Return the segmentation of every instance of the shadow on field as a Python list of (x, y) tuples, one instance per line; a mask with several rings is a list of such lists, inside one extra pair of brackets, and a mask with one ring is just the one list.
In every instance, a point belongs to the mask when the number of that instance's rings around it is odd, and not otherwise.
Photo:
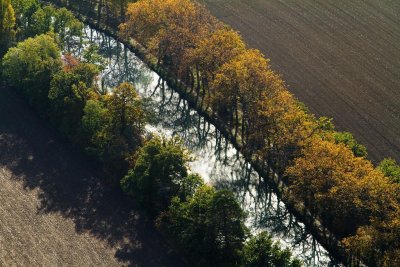
[(34, 114), (24, 101), (9, 88), (0, 88), (0, 167), (6, 167), (12, 171), (14, 179), (22, 180), (26, 189), (39, 188), (40, 205), (38, 207), (38, 213), (61, 213), (64, 217), (74, 220), (77, 233), (88, 232), (99, 239), (107, 241), (108, 245), (117, 250), (115, 257), (123, 264), (142, 266), (183, 266), (179, 256), (168, 247), (159, 233), (137, 213), (132, 208), (132, 202), (117, 188), (108, 186), (100, 181), (100, 173), (78, 152), (74, 151), (57, 139), (57, 134)]

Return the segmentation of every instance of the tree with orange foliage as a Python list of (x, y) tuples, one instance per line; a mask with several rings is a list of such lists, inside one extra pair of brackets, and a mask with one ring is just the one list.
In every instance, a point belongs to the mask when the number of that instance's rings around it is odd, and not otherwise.
[(216, 73), (215, 78), (212, 82), (210, 88), (210, 100), (213, 110), (224, 119), (229, 120), (232, 127), (235, 127), (235, 134), (238, 134), (238, 127), (242, 125), (242, 134), (244, 134), (245, 128), (249, 121), (249, 112), (254, 112), (257, 100), (261, 97), (262, 91), (269, 87), (270, 78), (273, 74), (269, 67), (268, 62), (258, 50), (251, 49), (244, 51), (234, 58), (220, 67)]
[(319, 215), (325, 226), (329, 227), (339, 237), (347, 237), (355, 234), (358, 227), (369, 224), (372, 218), (379, 218), (380, 222), (389, 219), (392, 210), (398, 206), (398, 200), (399, 186), (395, 186), (379, 171), (374, 168), (370, 161), (355, 156), (350, 149), (343, 144), (337, 144), (327, 141), (315, 136), (304, 147), (301, 152), (301, 156), (295, 159), (293, 165), (287, 169), (286, 174), (289, 178), (290, 190), (309, 207), (313, 213)]
[(296, 156), (303, 143), (311, 136), (318, 126), (315, 123), (314, 117), (305, 112), (297, 103), (293, 95), (282, 87), (281, 80), (275, 79), (257, 102), (256, 111), (252, 115), (251, 120), (253, 123), (249, 132), (248, 148), (254, 151), (257, 157), (268, 163), (275, 168), (276, 172), (281, 175), (294, 157)]
[[(397, 263), (400, 257), (399, 224), (399, 185), (394, 183), (366, 159), (366, 151), (349, 133), (336, 133), (330, 119), (323, 118), (317, 119), (306, 111), (288, 90), (280, 77), (270, 69), (268, 60), (257, 50), (247, 49), (239, 34), (221, 24), (200, 5), (189, 0), (140, 0), (127, 8), (127, 21), (120, 28), (125, 37), (132, 37), (147, 48), (157, 58), (159, 63), (170, 70), (180, 81), (184, 81), (193, 90), (196, 85), (195, 95), (210, 105), (213, 111), (235, 134), (235, 138), (239, 141), (239, 129), (244, 150), (273, 169), (289, 187), (295, 198), (304, 203), (314, 216), (321, 218), (324, 225), (340, 238), (348, 249), (370, 266), (399, 266), (390, 263), (390, 259)], [(389, 171), (394, 174), (393, 168), (389, 164)]]
[(215, 77), (217, 71), (221, 66), (240, 54), (245, 51), (245, 45), (239, 34), (235, 31), (226, 27), (217, 29), (209, 35), (199, 41), (195, 48), (186, 50), (180, 69), (181, 76), (188, 75), (190, 79), (184, 79), (187, 83), (193, 86), (196, 81), (197, 89), (197, 93), (200, 93), (200, 89), (203, 88), (203, 95), (205, 96), (210, 93), (208, 89), (210, 83)]
[(142, 0), (128, 5), (127, 12), (127, 19), (126, 23), (120, 26), (122, 34), (129, 37), (133, 37), (148, 49), (154, 55), (155, 55), (160, 63), (168, 67), (174, 74), (178, 74), (179, 65), (187, 49), (195, 47), (199, 40), (210, 33), (218, 24), (216, 19), (203, 7), (189, 0)]
[(368, 266), (373, 266), (396, 267), (400, 266), (400, 210), (398, 206), (396, 209), (390, 213), (390, 217), (384, 220), (383, 221), (377, 218), (371, 218), (372, 225), (368, 225), (360, 227), (355, 235), (344, 239), (343, 243), (348, 250), (365, 264)]

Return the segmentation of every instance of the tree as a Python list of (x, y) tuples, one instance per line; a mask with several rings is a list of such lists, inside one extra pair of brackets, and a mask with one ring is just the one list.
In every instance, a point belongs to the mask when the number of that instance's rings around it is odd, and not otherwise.
[[(261, 97), (261, 93), (269, 87), (270, 77), (273, 73), (269, 68), (268, 62), (258, 50), (251, 49), (243, 52), (223, 65), (219, 68), (211, 85), (211, 100), (212, 107), (217, 113), (222, 118), (230, 121), (230, 125), (235, 127), (237, 132), (240, 125), (242, 126), (242, 134), (246, 130), (246, 126), (249, 122), (250, 113), (254, 112), (256, 100)], [(241, 116), (243, 120), (239, 121)]]
[(110, 123), (109, 111), (104, 107), (104, 103), (101, 101), (93, 99), (89, 99), (86, 103), (83, 111), (84, 113), (81, 120), (81, 131), (88, 143), (89, 142), (94, 143), (97, 135), (101, 133)]
[(97, 76), (99, 72), (96, 66), (92, 64), (81, 63), (72, 67), (66, 71), (62, 70), (55, 74), (52, 79), (48, 97), (50, 101), (50, 107), (51, 111), (50, 115), (53, 122), (58, 125), (62, 133), (73, 138), (80, 126), (80, 122), (83, 115), (83, 110), (85, 106), (86, 102), (95, 91), (94, 86), (95, 77)]
[[(137, 153), (137, 158), (133, 167), (121, 181), (121, 186), (124, 191), (138, 201), (139, 205), (146, 209), (150, 216), (157, 216), (159, 212), (165, 210), (168, 206), (173, 196), (179, 194), (179, 189), (183, 182), (184, 178), (188, 176), (187, 164), (189, 157), (187, 153), (180, 144), (176, 138), (170, 139), (155, 137), (143, 145)], [(183, 188), (185, 191), (192, 190), (189, 184)]]
[(74, 37), (80, 37), (82, 33), (83, 25), (79, 20), (77, 20), (71, 12), (64, 8), (59, 9), (49, 5), (42, 7), (37, 0), (13, 0), (13, 5), (15, 6), (17, 15), (18, 35), (19, 40), (22, 40), (28, 37), (34, 37), (34, 36), (51, 32), (57, 33), (62, 43), (68, 49), (71, 44), (74, 40)]
[(210, 80), (214, 79), (214, 75), (220, 67), (234, 58), (240, 54), (245, 52), (246, 45), (244, 43), (239, 33), (227, 27), (218, 28), (209, 35), (199, 41), (196, 47), (192, 53), (192, 57), (197, 59), (199, 65), (200, 71), (202, 75), (207, 76)]
[(38, 7), (36, 11), (33, 13), (31, 18), (32, 22), (27, 29), (25, 35), (25, 37), (30, 36), (34, 36), (39, 34), (43, 34), (48, 32), (53, 31), (53, 23), (54, 17), (57, 11), (54, 7), (50, 6), (45, 6), (44, 8), (40, 7)]
[(66, 46), (66, 50), (70, 48), (70, 46), (74, 40), (74, 37), (80, 37), (82, 34), (83, 24), (77, 19), (75, 17), (70, 11), (65, 8), (60, 8), (62, 9), (57, 9), (54, 15), (54, 31), (58, 34), (60, 38)]
[(177, 195), (182, 201), (186, 201), (191, 197), (192, 197), (198, 188), (204, 184), (203, 178), (198, 174), (194, 173), (191, 173), (182, 179), (178, 181), (179, 187), (178, 193)]
[(17, 29), (18, 27), (17, 34), (17, 39), (22, 40), (28, 37), (32, 37), (37, 33), (33, 32), (32, 34), (32, 30), (35, 23), (33, 18), (33, 14), (40, 8), (39, 2), (36, 0), (12, 0), (12, 4), (15, 10), (16, 15)]
[(142, 103), (134, 87), (130, 84), (125, 82), (113, 89), (112, 94), (109, 95), (106, 100), (106, 105), (110, 112), (111, 120), (111, 127), (110, 129), (114, 135), (122, 137), (130, 148), (134, 150), (139, 146), (142, 132), (143, 131), (146, 119), (143, 109)]
[[(125, 160), (124, 156), (125, 150), (118, 151), (123, 155), (111, 155), (110, 151), (112, 146), (113, 139), (110, 133), (109, 128), (111, 124), (111, 118), (109, 110), (105, 107), (105, 103), (100, 99), (94, 99), (94, 98), (87, 101), (83, 111), (84, 113), (81, 120), (81, 128), (80, 133), (81, 133), (86, 152), (90, 155), (104, 164), (110, 164), (114, 167), (120, 168), (121, 165)], [(115, 158), (119, 161), (119, 165), (114, 165)]]
[[(203, 94), (209, 94), (209, 83), (213, 80), (218, 69), (223, 65), (241, 53), (245, 51), (245, 45), (239, 34), (233, 30), (226, 27), (217, 29), (209, 35), (198, 41), (198, 42), (194, 48), (190, 48), (185, 51), (180, 69), (180, 75), (187, 84), (192, 86), (197, 85), (197, 93), (200, 93), (200, 89), (204, 89)], [(186, 74), (190, 77), (185, 78)]]
[(397, 267), (400, 263), (400, 220), (399, 222), (400, 213), (399, 204), (390, 212), (389, 216), (382, 220), (382, 218), (372, 218), (371, 225), (362, 226), (358, 229), (356, 234), (344, 239), (342, 242), (349, 252), (356, 257), (366, 266), (377, 267)]
[(0, 60), (10, 45), (14, 40), (15, 34), (15, 15), (14, 10), (11, 4), (10, 0), (0, 0)]
[(133, 37), (152, 52), (151, 53), (157, 57), (158, 61), (168, 67), (175, 74), (177, 74), (179, 67), (186, 50), (194, 47), (202, 37), (208, 34), (215, 28), (218, 23), (216, 19), (210, 15), (209, 11), (195, 2), (188, 0), (142, 0), (128, 5), (126, 23), (121, 26), (121, 33), (127, 37)]
[(185, 201), (181, 200), (177, 197), (173, 199), (170, 208), (158, 220), (158, 225), (169, 233), (186, 253), (192, 261), (194, 266), (241, 266), (241, 251), (244, 241), (248, 234), (248, 230), (244, 224), (245, 214), (231, 191), (225, 190), (221, 190), (217, 191), (209, 186), (205, 185), (198, 188), (192, 197)]
[(220, 266), (241, 266), (241, 257), (240, 253), (245, 239), (247, 236), (247, 229), (244, 224), (246, 216), (232, 192), (228, 190), (218, 190), (214, 194), (210, 204), (209, 211), (211, 231), (214, 238), (212, 247), (214, 247), (216, 251), (214, 253), (216, 262)]
[(95, 45), (91, 44), (83, 51), (82, 56), (82, 58), (84, 62), (89, 63), (96, 65), (99, 69), (99, 70), (103, 71), (105, 69), (106, 63), (105, 59), (99, 53), (99, 47)]
[(28, 98), (31, 104), (37, 107), (42, 112), (46, 111), (48, 103), (48, 96), (52, 75), (60, 70), (62, 64), (60, 57), (61, 53), (53, 37), (49, 35), (40, 35), (34, 38), (29, 38), (8, 51), (4, 57), (3, 62), (3, 73), (6, 80), (9, 84), (21, 90)]
[(336, 143), (342, 143), (349, 147), (353, 152), (355, 156), (362, 157), (366, 157), (367, 155), (367, 151), (365, 147), (357, 142), (352, 134), (348, 132), (334, 132), (334, 134), (333, 135)]
[(272, 241), (272, 237), (268, 233), (264, 231), (250, 238), (244, 245), (243, 252), (244, 266), (249, 267), (299, 267), (302, 265), (300, 261), (291, 257), (291, 252), (287, 249), (281, 249), (278, 243)]
[(283, 174), (286, 168), (291, 164), (291, 160), (298, 155), (298, 151), (318, 127), (315, 123), (313, 116), (308, 114), (299, 106), (291, 93), (284, 89), (278, 80), (262, 93), (260, 98), (258, 99), (256, 111), (250, 113), (252, 123), (249, 127), (248, 148), (253, 150), (260, 159), (267, 162), (273, 166), (278, 174)]
[(394, 159), (390, 158), (386, 158), (379, 163), (378, 168), (380, 171), (392, 181), (398, 183), (400, 183), (400, 167)]
[(315, 137), (303, 148), (299, 157), (294, 160), (294, 165), (288, 168), (286, 174), (289, 178), (290, 189), (298, 198), (304, 201), (306, 206), (315, 214), (319, 215), (327, 226), (339, 237), (346, 237), (355, 234), (359, 226), (368, 225), (372, 217), (382, 221), (387, 220), (391, 213), (398, 205), (398, 186), (393, 186), (389, 180), (379, 171), (374, 168), (370, 161), (363, 158), (354, 156), (351, 150), (343, 144), (337, 144)]

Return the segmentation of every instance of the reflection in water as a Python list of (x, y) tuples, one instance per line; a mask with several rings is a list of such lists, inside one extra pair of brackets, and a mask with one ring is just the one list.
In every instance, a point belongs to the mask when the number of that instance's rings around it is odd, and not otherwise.
[[(306, 266), (324, 266), (333, 265), (327, 253), (309, 233), (305, 230), (304, 225), (288, 212), (284, 205), (263, 180), (221, 134), (214, 126), (209, 123), (195, 111), (189, 108), (187, 101), (180, 98), (178, 94), (172, 91), (159, 76), (148, 68), (132, 53), (120, 43), (112, 38), (87, 27), (85, 30), (84, 43), (96, 43), (100, 48), (100, 54), (106, 59), (107, 67), (102, 73), (102, 85), (109, 90), (122, 82), (127, 81), (133, 84), (143, 98), (149, 113), (153, 114), (151, 122), (146, 129), (150, 131), (170, 135), (177, 135), (183, 140), (184, 144), (192, 153), (195, 158), (191, 165), (192, 170), (201, 174), (208, 183), (212, 183), (219, 188), (228, 188), (233, 191), (244, 208), (248, 213), (248, 225), (254, 233), (265, 229), (272, 234), (274, 238), (290, 248), (300, 258), (304, 261)], [(80, 53), (82, 46), (74, 51)]]

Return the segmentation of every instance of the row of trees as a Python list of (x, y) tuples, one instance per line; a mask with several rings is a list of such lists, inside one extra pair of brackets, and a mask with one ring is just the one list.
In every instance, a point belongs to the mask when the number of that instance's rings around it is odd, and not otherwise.
[(96, 81), (99, 71), (95, 64), (80, 62), (67, 55), (61, 58), (61, 52), (55, 40), (53, 35), (42, 34), (19, 43), (16, 47), (9, 49), (2, 61), (3, 75), (8, 85), (15, 87), (24, 95), (30, 104), (44, 117), (60, 130), (61, 134), (76, 144), (85, 148), (93, 157), (121, 175), (125, 172), (128, 167), (127, 159), (129, 154), (134, 152), (143, 142), (143, 126), (145, 122), (144, 112), (137, 94), (132, 85), (124, 83), (113, 89), (113, 94), (100, 94)]
[[(213, 266), (301, 266), (300, 261), (292, 258), (288, 249), (283, 250), (265, 233), (251, 237), (244, 223), (246, 216), (232, 192), (225, 190), (216, 190), (205, 184), (199, 175), (190, 173), (188, 166), (190, 156), (177, 139), (170, 139), (155, 137), (146, 139), (144, 128), (146, 118), (142, 103), (133, 86), (125, 82), (112, 89), (112, 94), (98, 89), (99, 66), (95, 65), (98, 61), (96, 56), (86, 56), (90, 51), (85, 52), (81, 58), (75, 58), (68, 54), (63, 55), (60, 46), (69, 40), (62, 37), (71, 32), (70, 25), (78, 25), (70, 12), (51, 7), (34, 5), (29, 1), (19, 1), (21, 5), (35, 8), (17, 8), (17, 17), (22, 21), (29, 18), (34, 18), (35, 23), (23, 23), (17, 30), (20, 39), (37, 34), (18, 43), (16, 47), (11, 47), (2, 59), (2, 76), (7, 84), (17, 89), (40, 115), (57, 127), (61, 135), (80, 147), (104, 166), (109, 175), (118, 179), (124, 177), (120, 182), (122, 189), (135, 200), (147, 213), (150, 218), (157, 220), (157, 225), (173, 238), (182, 251), (189, 256), (194, 265), (201, 266), (209, 264)], [(58, 14), (64, 14), (67, 19), (62, 27), (56, 26)], [(36, 14), (44, 14), (51, 16), (41, 20)], [(39, 27), (40, 22), (50, 22), (46, 27)], [(24, 30), (34, 27), (38, 30), (34, 33)], [(78, 27), (72, 36), (80, 36)]]
[(113, 27), (117, 27), (125, 18), (126, 11), (128, 3), (135, 2), (135, 0), (51, 0), (51, 2), (57, 5), (66, 7), (72, 9), (81, 14), (95, 20), (98, 24), (104, 24)]
[(298, 201), (303, 201), (310, 211), (317, 217), (338, 237), (351, 253), (370, 266), (398, 266), (400, 254), (399, 227), (400, 216), (398, 173), (398, 168), (392, 160), (386, 160), (376, 169), (366, 157), (367, 153), (364, 147), (357, 143), (351, 134), (336, 132), (331, 121), (325, 118), (316, 118), (288, 92), (282, 79), (270, 69), (267, 59), (257, 50), (246, 48), (239, 34), (217, 20), (202, 6), (189, 0), (140, 0), (128, 5), (125, 23), (120, 26), (121, 34), (126, 38), (134, 38), (148, 49), (156, 58), (159, 64), (168, 69), (178, 80), (188, 85), (190, 92), (199, 97), (202, 107), (224, 121), (233, 131), (236, 138), (241, 141), (246, 153), (251, 153), (252, 157), (271, 166), (287, 185)]

